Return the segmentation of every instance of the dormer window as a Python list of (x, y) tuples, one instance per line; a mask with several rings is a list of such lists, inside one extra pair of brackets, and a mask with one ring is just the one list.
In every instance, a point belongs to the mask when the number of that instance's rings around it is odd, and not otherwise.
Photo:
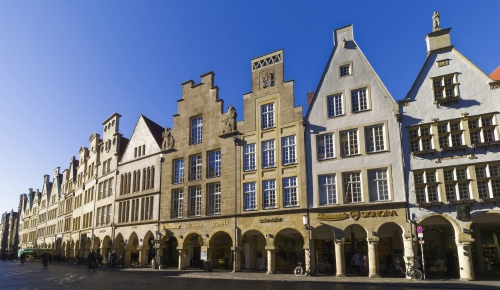
[(448, 103), (451, 101), (458, 101), (459, 97), (458, 85), (457, 78), (457, 74), (451, 74), (449, 75), (439, 76), (432, 79), (433, 89), (434, 103), (439, 104)]

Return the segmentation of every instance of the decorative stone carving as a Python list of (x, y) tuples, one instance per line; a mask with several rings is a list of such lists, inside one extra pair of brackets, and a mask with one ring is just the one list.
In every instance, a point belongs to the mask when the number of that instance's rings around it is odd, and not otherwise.
[(162, 146), (162, 150), (164, 150), (173, 149), (174, 145), (174, 139), (172, 135), (172, 131), (169, 127), (165, 127), (165, 129), (162, 135), (163, 139)]
[(262, 87), (265, 88), (269, 87), (270, 86), (274, 86), (274, 75), (275, 74), (267, 72), (269, 73), (265, 73), (263, 77), (262, 78)]
[(460, 204), (458, 205), (457, 206), (457, 217), (456, 215), (457, 220), (464, 221), (465, 221), (469, 220), (471, 216), (470, 213), (470, 204)]
[(438, 11), (435, 11), (433, 14), (432, 18), (433, 20), (433, 31), (437, 31), (440, 30), (440, 15)]
[(220, 129), (219, 133), (222, 134), (231, 133), (235, 131), (236, 131), (236, 119), (237, 115), (236, 111), (233, 106), (229, 106), (227, 112), (221, 116), (220, 121)]

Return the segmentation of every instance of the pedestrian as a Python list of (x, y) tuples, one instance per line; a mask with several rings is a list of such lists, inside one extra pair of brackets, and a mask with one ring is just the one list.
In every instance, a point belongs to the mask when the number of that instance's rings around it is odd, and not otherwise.
[(47, 251), (45, 251), (42, 255), (41, 259), (42, 257), (42, 260), (43, 266), (48, 268), (49, 255)]
[(360, 270), (362, 257), (358, 251), (356, 251), (356, 252), (352, 258), (351, 261), (351, 265), (353, 262), (356, 268), (356, 274), (359, 275), (360, 275)]
[(368, 258), (366, 254), (364, 253), (363, 252), (362, 259), (362, 275), (368, 275)]
[(51, 264), (52, 263), (53, 255), (50, 251), (49, 256), (49, 264)]
[(111, 250), (109, 257), (109, 262), (110, 266), (114, 269), (115, 264), (116, 262), (116, 258), (117, 258), (115, 253), (114, 250)]
[(103, 256), (102, 256), (100, 252), (99, 252), (97, 256), (97, 260), (98, 260), (99, 267), (102, 267)]
[(389, 272), (391, 269), (393, 265), (393, 258), (389, 251), (386, 255), (385, 259), (386, 267), (385, 271), (384, 272), (385, 274), (389, 274)]

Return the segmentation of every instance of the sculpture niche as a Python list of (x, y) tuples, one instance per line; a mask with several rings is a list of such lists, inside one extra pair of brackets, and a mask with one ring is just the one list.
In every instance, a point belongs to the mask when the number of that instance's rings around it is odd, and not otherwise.
[(224, 134), (231, 133), (236, 131), (236, 120), (237, 114), (233, 106), (229, 106), (228, 111), (220, 117), (220, 127), (219, 134)]
[(172, 130), (168, 127), (165, 127), (165, 129), (162, 135), (163, 139), (162, 148), (162, 150), (166, 150), (173, 149), (174, 147), (174, 139), (172, 134)]

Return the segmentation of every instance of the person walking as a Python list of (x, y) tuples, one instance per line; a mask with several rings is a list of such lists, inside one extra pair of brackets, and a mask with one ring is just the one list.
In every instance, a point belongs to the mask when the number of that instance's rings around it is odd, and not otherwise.
[(360, 275), (362, 257), (358, 251), (356, 251), (356, 252), (352, 258), (351, 261), (351, 265), (353, 262), (356, 268), (356, 274), (359, 275)]
[(48, 268), (49, 255), (47, 251), (45, 251), (42, 255), (42, 262), (44, 267)]
[(368, 275), (368, 257), (364, 252), (362, 255), (362, 272), (361, 270), (362, 275)]
[(115, 252), (113, 251), (115, 250), (111, 250), (110, 254), (109, 255), (109, 262), (110, 266), (114, 269), (114, 268), (116, 261), (117, 257)]
[(90, 253), (87, 258), (88, 260), (88, 269), (92, 269), (92, 263), (96, 263), (94, 265), (96, 268), (97, 262), (97, 256), (96, 252), (92, 249)]

